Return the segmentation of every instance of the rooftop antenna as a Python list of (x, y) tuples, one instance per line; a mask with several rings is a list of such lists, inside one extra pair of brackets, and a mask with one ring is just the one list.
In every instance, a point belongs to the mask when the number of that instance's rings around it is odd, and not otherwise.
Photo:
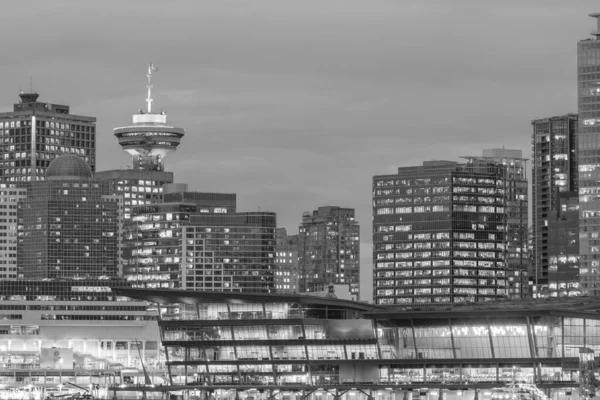
[(153, 100), (151, 96), (151, 91), (153, 86), (151, 82), (152, 78), (152, 73), (158, 71), (158, 68), (151, 62), (150, 62), (148, 67), (148, 71), (147, 75), (148, 81), (147, 87), (148, 91), (148, 95), (146, 100), (147, 102), (147, 112), (151, 114), (151, 104)]
[(30, 93), (33, 93), (32, 76), (31, 75), (30, 78)]

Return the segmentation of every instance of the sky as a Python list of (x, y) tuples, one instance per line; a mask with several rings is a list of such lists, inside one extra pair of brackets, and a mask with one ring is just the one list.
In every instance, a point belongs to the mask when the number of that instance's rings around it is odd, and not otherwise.
[(150, 60), (160, 68), (154, 77), (153, 110), (166, 110), (169, 123), (187, 130), (180, 148), (166, 159), (166, 169), (175, 173), (175, 181), (188, 183), (193, 191), (237, 193), (239, 211), (276, 211), (279, 225), (296, 234), (303, 213), (328, 204), (354, 208), (361, 226), (361, 297), (368, 301), (371, 295), (372, 242), (371, 177), (395, 172), (398, 166), (420, 165), (424, 160), (445, 159), (458, 161), (461, 156), (480, 155), (483, 148), (520, 148), (530, 158), (531, 119), (576, 112), (576, 43), (597, 28), (589, 14), (600, 11), (598, 0), (508, 0), (500, 1), (470, 0), (104, 0), (100, 2), (25, 0), (4, 5), (0, 18), (3, 55), (0, 59), (0, 110), (11, 111), (20, 89), (29, 90), (30, 76), (41, 101), (70, 105), (72, 114), (97, 116), (97, 171), (130, 165), (130, 157), (121, 151), (111, 130), (131, 123), (131, 115), (145, 106), (147, 65)]

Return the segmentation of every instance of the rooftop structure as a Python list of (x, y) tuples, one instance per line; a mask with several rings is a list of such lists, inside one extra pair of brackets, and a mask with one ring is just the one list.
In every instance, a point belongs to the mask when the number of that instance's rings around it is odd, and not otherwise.
[(185, 133), (184, 129), (167, 125), (167, 115), (163, 110), (160, 113), (152, 112), (152, 106), (153, 98), (151, 97), (152, 83), (152, 73), (158, 70), (154, 64), (150, 63), (147, 74), (148, 82), (147, 86), (148, 92), (147, 101), (147, 111), (145, 112), (140, 109), (137, 114), (133, 114), (133, 124), (129, 126), (115, 128), (114, 133), (124, 151), (132, 155), (133, 159), (133, 169), (147, 171), (164, 171), (164, 159), (168, 153), (175, 151)]
[[(363, 400), (377, 396), (400, 398), (438, 399), (441, 393), (446, 400), (488, 400), (506, 398), (504, 393), (522, 393), (531, 396), (519, 398), (565, 398), (570, 394), (591, 395), (597, 389), (597, 382), (593, 379), (594, 369), (579, 361), (600, 350), (600, 300), (596, 298), (526, 300), (483, 303), (449, 307), (445, 310), (408, 309), (392, 310), (373, 305), (327, 297), (252, 293), (194, 292), (124, 288), (114, 290), (117, 294), (157, 303), (162, 342), (167, 358), (169, 386), (158, 390), (194, 390), (203, 395), (300, 399), (332, 395), (343, 400)], [(122, 391), (141, 391), (135, 387), (121, 387)]]

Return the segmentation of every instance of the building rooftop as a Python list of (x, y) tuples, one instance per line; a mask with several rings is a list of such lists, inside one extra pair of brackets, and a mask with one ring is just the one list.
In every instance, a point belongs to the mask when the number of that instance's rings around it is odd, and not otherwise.
[(370, 312), (367, 316), (371, 318), (402, 319), (437, 319), (460, 318), (480, 318), (485, 317), (490, 319), (525, 316), (550, 316), (581, 317), (593, 319), (600, 319), (600, 297), (579, 296), (581, 297), (569, 297), (538, 299), (508, 300), (491, 301), (456, 305), (450, 305), (444, 308), (430, 309), (416, 307), (397, 309), (388, 309), (384, 311)]
[(53, 160), (49, 165), (46, 172), (46, 178), (50, 180), (77, 179), (92, 179), (93, 174), (89, 166), (81, 157), (70, 154), (63, 154)]
[(385, 309), (375, 305), (359, 302), (311, 295), (297, 294), (271, 294), (267, 293), (235, 292), (199, 291), (191, 291), (172, 289), (148, 289), (134, 288), (112, 287), (113, 293), (124, 296), (160, 304), (179, 303), (189, 304), (212, 303), (229, 303), (233, 304), (248, 303), (281, 302), (305, 304), (307, 305), (314, 304), (325, 306), (339, 307), (359, 311), (381, 311)]

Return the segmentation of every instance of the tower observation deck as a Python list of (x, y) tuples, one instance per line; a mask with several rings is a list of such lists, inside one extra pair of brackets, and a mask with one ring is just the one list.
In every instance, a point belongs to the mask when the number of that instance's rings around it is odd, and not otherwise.
[(114, 134), (117, 138), (123, 150), (132, 155), (133, 159), (133, 170), (156, 171), (164, 171), (164, 159), (168, 153), (175, 151), (185, 133), (184, 129), (167, 125), (167, 114), (163, 111), (157, 113), (152, 111), (151, 105), (153, 100), (151, 96), (152, 82), (152, 73), (158, 70), (154, 64), (150, 63), (147, 76), (148, 82), (147, 111), (139, 110), (138, 113), (133, 115), (133, 124), (125, 127), (119, 127), (114, 129)]

